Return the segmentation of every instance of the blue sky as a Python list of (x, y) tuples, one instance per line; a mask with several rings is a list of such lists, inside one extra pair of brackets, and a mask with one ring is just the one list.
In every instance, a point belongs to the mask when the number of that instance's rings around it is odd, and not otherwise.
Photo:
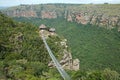
[(0, 0), (0, 6), (13, 6), (23, 4), (38, 4), (51, 3), (68, 3), (79, 4), (83, 3), (81, 4), (87, 4), (92, 3), (97, 4), (95, 3), (99, 4), (107, 2), (110, 3), (116, 4), (120, 4), (120, 0)]

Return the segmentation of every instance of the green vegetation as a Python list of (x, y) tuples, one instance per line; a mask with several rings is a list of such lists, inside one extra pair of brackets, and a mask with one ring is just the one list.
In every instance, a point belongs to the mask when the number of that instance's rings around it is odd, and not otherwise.
[[(34, 26), (26, 23), (16, 22), (12, 20), (13, 19), (7, 17), (1, 13), (0, 14), (0, 80), (63, 80), (58, 72), (55, 68), (50, 69), (47, 65), (50, 60), (50, 59), (45, 48), (43, 43), (39, 35), (37, 27)], [(88, 71), (80, 70), (76, 72), (77, 71), (67, 71), (70, 75), (72, 79), (73, 80), (120, 80), (120, 74), (117, 72), (110, 69), (106, 69), (102, 70), (90, 70)], [(72, 47), (71, 49), (74, 47), (74, 49), (74, 50), (79, 51), (77, 47), (75, 47), (74, 46), (76, 45), (78, 46), (77, 43), (71, 43), (70, 45), (71, 40), (75, 40), (75, 37), (78, 41), (77, 37), (72, 36), (71, 32), (70, 31), (75, 29), (75, 31), (79, 30), (83, 31), (85, 35), (84, 29), (85, 30), (88, 30), (89, 34), (90, 33), (88, 29), (91, 29), (87, 26), (85, 26), (83, 27), (75, 23), (69, 23), (66, 24), (65, 20), (61, 19), (57, 20), (40, 20), (40, 23), (36, 25), (38, 25), (42, 23), (44, 23), (50, 27), (51, 26), (55, 26), (56, 23), (56, 27), (56, 28), (60, 35), (61, 34), (65, 35), (66, 38), (68, 38), (70, 46)], [(50, 36), (47, 41), (52, 48), (53, 52), (56, 53), (60, 53), (58, 52), (62, 50), (62, 47), (58, 45), (55, 45), (54, 42), (58, 41), (58, 42), (62, 39), (59, 37), (54, 37)], [(110, 35), (109, 36), (112, 34), (114, 36), (114, 34), (118, 35), (114, 37), (116, 39), (115, 40), (119, 40), (119, 33), (112, 31), (108, 31)], [(107, 30), (100, 28), (89, 26), (92, 27), (94, 31), (93, 32), (97, 29), (102, 31), (102, 32)], [(74, 57), (78, 56), (81, 60), (86, 58), (80, 58), (81, 54), (83, 53), (78, 54), (74, 53)], [(112, 68), (117, 70), (116, 67), (119, 69), (117, 65), (115, 65), (115, 68)], [(64, 34), (67, 32), (69, 32), (69, 34)], [(92, 69), (97, 69), (94, 67), (92, 67)], [(77, 35), (75, 36), (79, 36), (77, 32), (76, 31)], [(88, 54), (84, 54), (87, 56), (87, 55), (90, 54), (89, 52)], [(113, 53), (109, 53), (110, 56)], [(83, 35), (81, 31), (81, 33), (82, 37)], [(58, 24), (60, 25), (57, 26), (57, 23)], [(59, 57), (56, 55), (55, 53), (56, 57)], [(60, 20), (61, 22), (61, 23), (59, 22)], [(116, 48), (117, 46), (117, 45), (115, 46)], [(117, 56), (119, 56), (118, 53)], [(109, 66), (110, 65), (106, 66), (109, 67)], [(50, 25), (47, 24), (49, 23)], [(100, 31), (99, 34), (101, 33)], [(119, 50), (117, 47), (118, 50), (119, 52)], [(84, 48), (83, 51), (84, 53)], [(101, 60), (103, 59), (102, 57)], [(114, 40), (113, 38), (111, 40), (113, 39)]]
[[(120, 79), (119, 75), (120, 76), (116, 71), (113, 71), (109, 69), (106, 69), (102, 71), (91, 71), (87, 72), (83, 71), (78, 71), (75, 73), (73, 75), (72, 79), (75, 80), (119, 80)], [(109, 76), (109, 77), (108, 78), (108, 76)]]
[[(0, 14), (0, 80), (2, 79), (3, 80), (9, 79), (10, 80), (16, 80), (20, 79), (25, 80), (44, 80), (48, 78), (51, 79), (54, 77), (55, 80), (59, 80), (59, 77), (61, 80), (61, 76), (58, 74), (55, 75), (52, 73), (59, 73), (55, 71), (57, 70), (55, 69), (49, 69), (47, 65), (48, 65), (49, 61), (51, 60), (49, 56), (41, 38), (38, 32), (38, 28), (32, 25), (26, 23), (16, 22), (12, 20), (12, 19), (5, 16), (1, 13)], [(62, 46), (56, 45), (53, 43), (52, 43), (48, 45), (53, 45), (52, 48), (53, 52), (56, 53), (56, 57), (58, 57), (57, 55), (59, 50), (63, 50), (59, 48)], [(49, 44), (53, 38), (54, 42), (56, 41), (60, 41), (60, 38), (58, 37), (51, 37), (47, 40)]]
[[(84, 25), (71, 22), (67, 22), (67, 21), (61, 18), (57, 19), (46, 19), (42, 20), (38, 18), (37, 19), (33, 18), (16, 18), (16, 20), (21, 21), (29, 21), (33, 22), (34, 25), (39, 26), (41, 24), (45, 24), (45, 25), (50, 27), (54, 27), (56, 28), (56, 32), (60, 35), (66, 37), (64, 38), (68, 39), (68, 43), (71, 49), (73, 57), (75, 58), (79, 58), (80, 60), (80, 69), (83, 70), (93, 70), (97, 69), (102, 70), (100, 69), (108, 68), (108, 67), (119, 72), (120, 70), (120, 61), (119, 63), (120, 57), (120, 31), (119, 33), (116, 29), (110, 30), (108, 30), (104, 28), (92, 25), (86, 24), (88, 25)], [(32, 21), (33, 20), (35, 21)]]

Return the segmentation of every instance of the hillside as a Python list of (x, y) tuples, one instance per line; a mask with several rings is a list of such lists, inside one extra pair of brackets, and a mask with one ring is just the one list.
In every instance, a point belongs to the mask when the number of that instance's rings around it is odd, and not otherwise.
[[(39, 29), (36, 27), (32, 25), (26, 23), (16, 22), (14, 21), (10, 18), (0, 13), (0, 80), (4, 80), (9, 79), (16, 80), (20, 79), (27, 80), (45, 80), (46, 78), (53, 79), (61, 80), (61, 76), (59, 74), (53, 75), (58, 71), (54, 68), (52, 69), (48, 67), (48, 65), (51, 60), (41, 38), (39, 34)], [(67, 50), (60, 45), (60, 41), (63, 40), (58, 36), (51, 36), (49, 37), (48, 37), (47, 41), (51, 47), (55, 56), (59, 60), (63, 57), (64, 53), (63, 50)], [(54, 43), (57, 42), (57, 44)]]
[(52, 19), (61, 17), (66, 19), (67, 21), (71, 22), (75, 22), (83, 24), (91, 24), (96, 25), (98, 26), (108, 28), (106, 29), (111, 29), (115, 27), (118, 28), (118, 32), (120, 29), (120, 4), (46, 4), (42, 5), (44, 4), (40, 4), (38, 5), (23, 5), (12, 7), (2, 10), (2, 12), (12, 17), (31, 17), (45, 19)]
[[(54, 68), (49, 68), (48, 65), (47, 65), (50, 60), (50, 59), (40, 36), (38, 32), (38, 28), (34, 26), (29, 23), (16, 22), (14, 21), (10, 18), (0, 13), (0, 80), (63, 80), (56, 69)], [(102, 70), (92, 70), (88, 71), (80, 70), (76, 71), (68, 70), (67, 71), (72, 79), (73, 80), (78, 80), (82, 79), (83, 80), (118, 80), (120, 79), (119, 75), (120, 75), (119, 73), (113, 70), (109, 69), (104, 69)], [(61, 53), (63, 49), (65, 49), (66, 48), (60, 46), (59, 42), (64, 39), (58, 36), (48, 36), (47, 41), (49, 45), (54, 53), (54, 54), (58, 59), (62, 57), (58, 56), (59, 52)], [(64, 20), (61, 21), (63, 21), (62, 24), (60, 22), (58, 27), (56, 27), (59, 33), (63, 31), (65, 30), (59, 31), (58, 30), (59, 29), (61, 25), (61, 29), (63, 29), (62, 26), (64, 26)], [(51, 26), (46, 23), (51, 23), (52, 26), (52, 24), (51, 20), (44, 20), (46, 21), (41, 21), (39, 22), (44, 23), (48, 26)], [(54, 24), (58, 24), (59, 20), (55, 20), (52, 20)], [(68, 22), (69, 24), (69, 26), (77, 25), (78, 24), (73, 24)], [(70, 28), (66, 28), (65, 32), (66, 31), (69, 32)], [(69, 40), (69, 36), (66, 35), (66, 36)], [(119, 67), (116, 64), (115, 68)], [(75, 30), (77, 28), (76, 26)], [(49, 32), (44, 32), (47, 33)], [(67, 25), (66, 27), (68, 27)], [(57, 41), (57, 45), (56, 43)], [(119, 56), (118, 54), (117, 56)], [(72, 30), (72, 27), (71, 28)], [(82, 28), (81, 29), (82, 31)], [(56, 53), (58, 54), (55, 54)], [(75, 55), (74, 56), (75, 58)], [(82, 58), (81, 59), (82, 61)]]
[(120, 26), (120, 5), (118, 4), (71, 4), (40, 4), (38, 5), (23, 5), (12, 7), (2, 10), (2, 12), (12, 17), (16, 20), (22, 22), (26, 22), (31, 23), (36, 26), (39, 26), (40, 24), (44, 24), (49, 27), (55, 27), (58, 34), (68, 39), (68, 43), (71, 49), (73, 57), (75, 58), (79, 58), (80, 62), (80, 69), (84, 70), (90, 70), (98, 69), (100, 70), (108, 67), (114, 70), (119, 71), (120, 71), (120, 66), (119, 68), (120, 62), (119, 63), (120, 53), (120, 41), (119, 43), (120, 37), (120, 32), (119, 34)]
[(120, 61), (119, 63), (120, 57), (120, 38), (120, 32), (117, 32), (117, 29), (109, 30), (107, 30), (101, 27), (96, 27), (98, 26), (87, 24), (89, 25), (84, 25), (71, 22), (69, 22), (63, 19), (64, 18), (54, 19), (44, 19), (42, 20), (38, 18), (15, 18), (15, 20), (19, 21), (28, 22), (32, 23), (37, 26), (43, 23), (44, 24), (45, 24), (49, 27), (55, 27), (58, 34), (65, 37), (68, 41), (68, 43), (72, 52), (73, 57), (75, 58), (79, 58), (80, 62), (80, 69), (85, 70), (83, 69), (87, 70), (92, 69), (92, 70), (97, 69), (101, 70), (108, 67), (114, 70), (119, 71), (120, 71)]

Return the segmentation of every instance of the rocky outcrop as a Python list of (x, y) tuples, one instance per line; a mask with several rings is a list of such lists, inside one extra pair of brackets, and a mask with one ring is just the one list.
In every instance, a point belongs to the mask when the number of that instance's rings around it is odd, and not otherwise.
[(71, 13), (73, 14), (69, 15), (68, 14), (67, 21), (73, 22), (72, 21), (78, 22), (76, 23), (86, 24), (90, 24), (97, 25), (101, 27), (102, 27), (102, 26), (107, 28), (110, 29), (114, 28), (115, 27), (120, 27), (120, 16), (108, 16), (103, 14), (95, 15), (94, 14), (90, 15), (83, 15), (86, 13)]
[(37, 15), (35, 11), (29, 10), (30, 11), (22, 10), (17, 10), (17, 9), (9, 12), (8, 10), (6, 14), (13, 17), (37, 17)]
[(41, 17), (42, 19), (46, 18), (50, 19), (55, 18), (57, 18), (57, 15), (55, 11), (50, 12), (52, 11), (41, 11)]
[[(56, 44), (60, 46), (61, 46), (62, 49), (61, 52), (57, 55), (61, 56), (59, 55), (63, 56), (59, 59), (59, 62), (62, 66), (64, 69), (75, 70), (75, 71), (79, 70), (79, 59), (73, 59), (71, 54), (68, 50), (67, 41), (67, 39), (64, 39), (60, 40), (60, 42), (57, 42), (57, 41), (53, 44)], [(39, 28), (40, 28), (40, 31), (39, 31), (41, 38), (43, 33), (44, 35), (44, 36), (47, 40), (49, 37), (50, 36), (59, 36), (54, 32), (52, 32), (48, 30), (46, 26), (42, 24)], [(48, 65), (50, 68), (55, 67), (54, 63), (51, 61), (50, 61)]]
[(61, 64), (63, 68), (71, 70), (75, 70), (75, 71), (79, 70), (79, 66), (80, 68), (79, 63), (79, 59), (73, 59), (71, 53), (66, 50), (64, 50), (63, 54), (64, 52), (64, 56), (63, 57), (61, 61), (60, 59), (60, 64)]
[[(79, 59), (73, 59), (71, 53), (69, 52), (65, 49), (63, 53), (64, 53), (63, 57), (62, 58), (59, 62), (61, 64), (64, 69), (75, 70), (75, 71), (79, 70), (80, 66), (79, 63), (80, 63)], [(56, 67), (55, 66), (54, 64), (51, 60), (50, 63), (47, 65), (52, 68), (52, 67)]]

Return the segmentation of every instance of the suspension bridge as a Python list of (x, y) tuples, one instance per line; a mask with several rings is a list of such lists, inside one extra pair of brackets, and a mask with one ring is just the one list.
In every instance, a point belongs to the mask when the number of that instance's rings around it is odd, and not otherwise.
[(55, 57), (47, 43), (43, 33), (41, 32), (42, 39), (49, 54), (57, 69), (64, 80), (71, 80), (71, 78), (70, 77), (62, 67), (58, 61)]

